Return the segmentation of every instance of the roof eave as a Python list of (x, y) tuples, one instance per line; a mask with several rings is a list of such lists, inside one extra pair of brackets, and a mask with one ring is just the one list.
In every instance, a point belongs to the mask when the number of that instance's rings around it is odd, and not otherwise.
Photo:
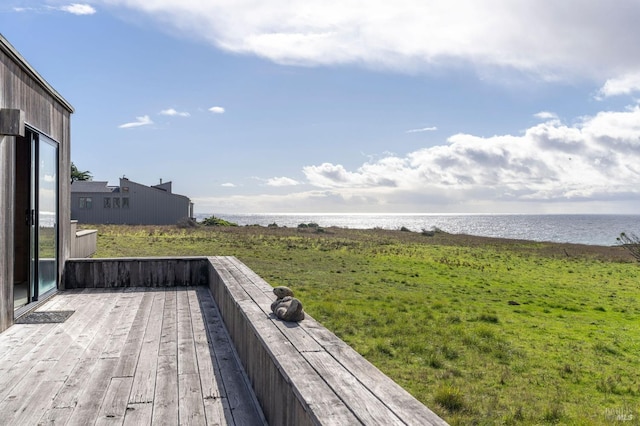
[(59, 94), (25, 59), (8, 41), (0, 32), (0, 50), (6, 54), (26, 73), (35, 81), (59, 103), (71, 113), (75, 111), (72, 105)]

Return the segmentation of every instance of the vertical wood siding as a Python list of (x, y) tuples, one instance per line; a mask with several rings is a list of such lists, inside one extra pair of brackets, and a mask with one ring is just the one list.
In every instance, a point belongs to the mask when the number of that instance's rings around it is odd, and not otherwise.
[[(58, 142), (59, 168), (59, 238), (58, 251), (59, 258), (58, 273), (60, 283), (65, 260), (69, 255), (69, 240), (70, 220), (69, 209), (70, 191), (69, 187), (70, 171), (70, 116), (73, 111), (72, 107), (36, 73), (4, 38), (0, 35), (0, 108), (21, 109), (25, 114), (25, 122)], [(0, 136), (0, 200), (1, 204), (0, 225), (0, 332), (13, 324), (13, 227), (15, 204), (15, 148), (16, 138), (12, 136)]]

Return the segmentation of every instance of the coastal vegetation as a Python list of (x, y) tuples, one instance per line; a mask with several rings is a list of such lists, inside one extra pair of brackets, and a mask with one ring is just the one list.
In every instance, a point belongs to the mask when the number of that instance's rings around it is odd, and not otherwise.
[(638, 422), (640, 412), (640, 266), (623, 246), (607, 247), (547, 243), (453, 235), (436, 230), (419, 233), (401, 230), (322, 228), (314, 224), (295, 228), (272, 226), (159, 227), (99, 226), (97, 257), (139, 256), (234, 255), (274, 286), (284, 285), (293, 289), (309, 313), (452, 425), (611, 424), (624, 420)]
[(226, 220), (221, 218), (218, 218), (214, 216), (213, 216), (206, 218), (200, 223), (204, 226), (237, 226), (237, 224)]

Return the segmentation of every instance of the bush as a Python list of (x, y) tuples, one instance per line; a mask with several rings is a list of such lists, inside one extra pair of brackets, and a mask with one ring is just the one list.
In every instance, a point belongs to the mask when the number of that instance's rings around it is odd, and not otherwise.
[(210, 216), (212, 217), (206, 218), (202, 221), (202, 225), (207, 226), (238, 226), (237, 224), (220, 218), (216, 218), (215, 216)]
[(314, 222), (310, 223), (300, 223), (298, 226), (298, 228), (314, 228), (318, 229), (319, 227), (320, 226), (316, 223), (312, 223)]
[(189, 228), (194, 228), (198, 225), (196, 220), (192, 218), (184, 217), (179, 220), (176, 224), (177, 227), (182, 229)]
[(622, 232), (617, 240), (621, 243), (624, 248), (628, 250), (631, 255), (639, 261), (640, 261), (640, 238), (636, 235), (632, 233), (628, 234)]

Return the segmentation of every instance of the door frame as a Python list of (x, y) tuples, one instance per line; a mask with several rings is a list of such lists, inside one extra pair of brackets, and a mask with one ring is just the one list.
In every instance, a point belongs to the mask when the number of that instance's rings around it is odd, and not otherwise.
[[(14, 293), (14, 318), (33, 308), (35, 302), (40, 302), (56, 292), (59, 286), (58, 267), (60, 260), (60, 237), (59, 233), (60, 227), (60, 174), (59, 167), (60, 143), (54, 139), (32, 126), (25, 125), (25, 136), (16, 138), (16, 143), (26, 145), (16, 148), (16, 200), (21, 196), (21, 202), (16, 201), (14, 215), (16, 222), (16, 226), (26, 225), (27, 230), (18, 234), (22, 241), (14, 241), (14, 247), (27, 244), (26, 257), (24, 253), (19, 258), (13, 259), (16, 263), (16, 271), (21, 268), (20, 277), (26, 272), (27, 286), (27, 304), (15, 307), (16, 297)], [(41, 260), (40, 253), (41, 234), (40, 219), (41, 215), (40, 196), (41, 187), (40, 183), (41, 165), (40, 151), (43, 144), (49, 145), (55, 149), (53, 189), (54, 218), (53, 231), (51, 243), (53, 252), (53, 269), (55, 283), (54, 287), (43, 292), (40, 291)], [(24, 194), (19, 192), (28, 191), (25, 204)]]

